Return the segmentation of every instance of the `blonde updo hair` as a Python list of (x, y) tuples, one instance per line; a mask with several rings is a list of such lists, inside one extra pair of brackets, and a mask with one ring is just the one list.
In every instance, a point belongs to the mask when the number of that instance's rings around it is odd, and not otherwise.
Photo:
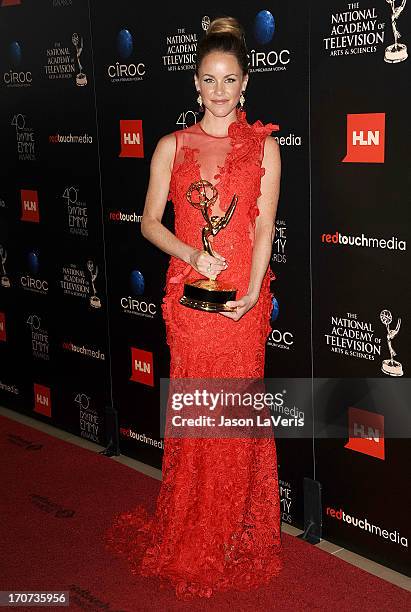
[(197, 77), (200, 65), (205, 56), (212, 52), (217, 51), (233, 54), (236, 57), (244, 75), (248, 73), (248, 61), (247, 50), (244, 31), (238, 20), (232, 17), (221, 17), (213, 20), (210, 25), (205, 35), (200, 42), (197, 49), (196, 71)]

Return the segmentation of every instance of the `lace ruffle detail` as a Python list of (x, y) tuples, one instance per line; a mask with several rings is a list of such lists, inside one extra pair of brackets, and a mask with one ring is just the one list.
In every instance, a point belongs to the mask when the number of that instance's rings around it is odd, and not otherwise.
[[(260, 192), (261, 177), (265, 174), (265, 169), (261, 167), (265, 138), (273, 132), (279, 130), (279, 125), (270, 123), (265, 125), (259, 120), (252, 124), (247, 124), (245, 111), (237, 110), (237, 121), (231, 124), (227, 130), (232, 142), (232, 148), (225, 161), (224, 165), (219, 168), (219, 173), (214, 177), (219, 180), (219, 184), (223, 182), (226, 177), (232, 175), (234, 167), (237, 171), (242, 171), (249, 180), (249, 185), (252, 186), (258, 183), (258, 190), (257, 199), (261, 193)], [(249, 194), (251, 206), (249, 212), (250, 219), (252, 223), (259, 214), (259, 210), (255, 200), (255, 195), (251, 190)], [(221, 209), (226, 210), (229, 201), (226, 198), (226, 207)]]

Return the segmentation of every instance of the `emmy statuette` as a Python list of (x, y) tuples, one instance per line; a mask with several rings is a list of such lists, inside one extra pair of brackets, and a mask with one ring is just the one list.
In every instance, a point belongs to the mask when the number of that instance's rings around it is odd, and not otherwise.
[(392, 346), (392, 339), (397, 335), (401, 325), (401, 319), (397, 319), (397, 326), (393, 329), (389, 329), (393, 318), (391, 312), (385, 309), (380, 312), (380, 321), (386, 326), (387, 332), (387, 341), (390, 354), (390, 359), (383, 359), (381, 371), (391, 376), (403, 376), (403, 371), (402, 364), (398, 361), (394, 359), (396, 353)]
[(5, 267), (5, 263), (7, 259), (7, 253), (5, 249), (4, 249), (2, 245), (0, 245), (0, 257), (2, 269), (1, 284), (2, 287), (9, 288), (10, 286), (10, 280), (8, 276), (7, 275)]
[(77, 33), (73, 33), (72, 38), (72, 42), (76, 50), (77, 61), (79, 70), (78, 74), (76, 76), (76, 86), (83, 86), (87, 85), (87, 75), (83, 72), (83, 68), (80, 62), (80, 57), (82, 53), (83, 49), (83, 38), (78, 35)]
[(87, 260), (87, 268), (90, 274), (91, 278), (91, 283), (92, 287), (93, 295), (90, 296), (90, 305), (94, 308), (101, 308), (101, 300), (96, 294), (95, 286), (94, 281), (96, 280), (98, 273), (98, 268), (97, 264), (94, 272), (94, 264), (92, 260)]
[(408, 53), (406, 44), (398, 42), (398, 39), (402, 37), (397, 27), (397, 21), (405, 6), (407, 0), (402, 0), (400, 5), (396, 7), (395, 4), (395, 0), (385, 0), (390, 4), (392, 13), (391, 18), (391, 22), (394, 39), (394, 43), (386, 47), (384, 57), (384, 61), (388, 63), (398, 63), (407, 59)]
[[(235, 194), (223, 218), (215, 215), (210, 216), (211, 207), (218, 198), (218, 191), (209, 181), (201, 180), (191, 184), (186, 195), (188, 202), (202, 213), (206, 224), (202, 231), (202, 239), (204, 250), (211, 255), (215, 256), (209, 240), (210, 235), (214, 236), (227, 226), (233, 214), (239, 198)], [(190, 308), (210, 312), (233, 311), (234, 308), (227, 306), (225, 302), (236, 299), (237, 289), (231, 284), (218, 281), (214, 279), (201, 279), (185, 283), (183, 295), (180, 299), (180, 303)], [(198, 193), (198, 201), (193, 200), (193, 193)], [(207, 197), (207, 190), (211, 191), (211, 197)]]

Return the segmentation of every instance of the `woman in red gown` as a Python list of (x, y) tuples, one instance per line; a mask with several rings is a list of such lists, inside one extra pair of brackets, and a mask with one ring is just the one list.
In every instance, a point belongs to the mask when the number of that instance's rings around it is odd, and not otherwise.
[[(200, 123), (161, 138), (154, 153), (142, 225), (143, 235), (171, 256), (162, 307), (171, 357), (170, 379), (201, 379), (264, 378), (265, 342), (269, 333), (272, 304), (269, 281), (276, 277), (269, 269), (280, 180), (280, 159), (278, 143), (270, 135), (279, 126), (258, 122), (250, 126), (242, 109), (248, 78), (248, 61), (242, 28), (234, 18), (215, 19), (198, 47), (195, 85), (205, 112)], [(161, 578), (161, 585), (172, 584), (178, 598), (210, 597), (214, 591), (245, 590), (266, 584), (282, 569), (281, 525), (275, 440), (271, 437), (244, 437), (237, 439), (165, 438), (161, 487), (154, 515), (150, 517), (143, 505), (118, 515), (106, 535), (107, 549), (128, 558), (133, 573)], [(237, 300), (226, 302), (234, 311), (213, 313), (185, 307), (180, 302), (185, 282), (205, 277), (233, 283), (237, 289)], [(235, 193), (238, 197), (237, 207), (227, 226), (210, 239), (215, 256), (204, 250), (201, 235), (205, 222), (199, 210), (188, 203), (186, 194), (191, 184), (202, 179), (213, 183), (219, 195), (212, 209), (213, 215), (224, 216)], [(162, 225), (161, 221), (167, 199), (173, 200), (175, 215), (175, 235)]]

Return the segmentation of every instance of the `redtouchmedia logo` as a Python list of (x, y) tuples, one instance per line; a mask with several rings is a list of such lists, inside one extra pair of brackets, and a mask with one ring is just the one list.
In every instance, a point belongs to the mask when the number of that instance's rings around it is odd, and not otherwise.
[(372, 535), (376, 535), (392, 542), (408, 548), (408, 538), (401, 536), (397, 530), (389, 531), (387, 529), (383, 529), (379, 526), (369, 522), (369, 521), (366, 517), (360, 518), (354, 516), (348, 513), (342, 508), (337, 509), (327, 506), (326, 509), (326, 515), (349, 525), (366, 531)]
[(130, 381), (139, 382), (150, 386), (154, 386), (153, 365), (153, 356), (152, 352), (132, 347), (131, 348), (131, 358), (132, 362), (131, 367), (131, 374)]
[(142, 215), (138, 215), (134, 212), (131, 213), (129, 212), (126, 213), (122, 211), (110, 211), (109, 214), (109, 220), (116, 222), (125, 222), (140, 223), (142, 219)]
[(120, 120), (120, 128), (121, 148), (119, 157), (129, 157), (144, 158), (143, 137), (142, 120)]
[(368, 114), (347, 114), (347, 154), (342, 160), (343, 162), (364, 163), (384, 163), (385, 139), (385, 113), (372, 113)]
[(366, 248), (378, 248), (392, 250), (401, 250), (405, 251), (407, 247), (405, 240), (401, 240), (396, 236), (392, 236), (388, 238), (382, 238), (364, 235), (364, 232), (360, 235), (344, 234), (336, 230), (334, 233), (325, 233), (321, 234), (321, 242), (325, 244), (342, 246)]
[(379, 459), (385, 460), (384, 433), (384, 416), (379, 414), (352, 407), (349, 407), (349, 440), (345, 447), (355, 451), (369, 455)]

